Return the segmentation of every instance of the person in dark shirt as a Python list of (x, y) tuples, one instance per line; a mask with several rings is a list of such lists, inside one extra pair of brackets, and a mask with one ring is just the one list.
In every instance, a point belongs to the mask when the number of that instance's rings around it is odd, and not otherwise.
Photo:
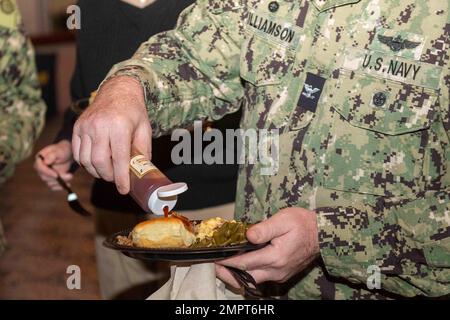
[[(113, 65), (131, 57), (140, 44), (156, 33), (173, 28), (180, 12), (195, 1), (189, 0), (147, 0), (147, 6), (140, 8), (132, 4), (140, 5), (141, 1), (98, 0), (94, 1), (80, 0), (78, 4), (82, 14), (82, 25), (77, 34), (77, 61), (71, 84), (71, 94), (74, 101), (88, 98), (97, 88)], [(142, 262), (126, 257), (121, 254), (102, 246), (103, 239), (110, 234), (133, 226), (146, 217), (136, 203), (128, 196), (120, 195), (113, 184), (100, 180), (95, 180), (90, 198), (96, 209), (96, 250), (100, 287), (103, 298), (110, 299), (133, 287), (156, 279), (158, 275), (148, 269)], [(176, 210), (191, 218), (202, 218), (213, 215), (218, 216), (232, 217), (234, 212), (234, 203), (237, 173), (237, 165), (194, 165), (184, 164), (176, 166), (172, 163), (170, 156), (172, 147), (178, 142), (172, 142), (169, 136), (153, 140), (153, 155), (152, 162), (158, 167), (174, 182), (187, 182), (190, 190), (179, 196)], [(72, 129), (77, 117), (75, 113), (68, 109), (64, 117), (63, 126), (52, 145), (46, 147), (38, 153), (44, 157), (44, 162), (36, 157), (35, 168), (40, 176), (52, 190), (61, 190), (54, 173), (48, 169), (48, 165), (53, 165), (60, 173), (64, 180), (69, 181), (74, 177), (70, 170), (74, 162), (72, 157), (71, 144)], [(238, 113), (211, 125), (220, 130), (238, 127), (240, 118)], [(143, 298), (151, 292), (143, 292)]]

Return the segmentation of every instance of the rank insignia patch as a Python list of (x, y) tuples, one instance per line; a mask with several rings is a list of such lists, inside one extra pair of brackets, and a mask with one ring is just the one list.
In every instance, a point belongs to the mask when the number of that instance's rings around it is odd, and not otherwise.
[(326, 81), (326, 79), (317, 75), (308, 72), (298, 103), (298, 106), (312, 112), (315, 112)]

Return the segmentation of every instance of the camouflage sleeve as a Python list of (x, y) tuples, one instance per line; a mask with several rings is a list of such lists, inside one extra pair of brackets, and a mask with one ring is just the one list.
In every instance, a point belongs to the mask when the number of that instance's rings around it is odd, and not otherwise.
[(240, 18), (242, 8), (239, 0), (199, 0), (193, 5), (189, 7), (180, 15), (176, 28), (170, 31), (159, 34), (151, 38), (141, 46), (132, 58), (113, 67), (107, 78), (122, 75), (131, 76), (139, 80), (145, 89), (145, 96), (152, 125), (155, 136), (165, 133), (176, 127), (187, 127), (195, 120), (209, 119), (216, 120), (227, 114), (238, 110), (243, 93), (243, 89), (239, 76), (240, 46), (243, 29), (242, 22)]
[(34, 142), (41, 131), (44, 123), (44, 115), (46, 107), (42, 99), (35, 68), (34, 55), (31, 43), (20, 29), (0, 26), (0, 70), (1, 74), (0, 79), (0, 183), (2, 183), (13, 173), (15, 165), (31, 153)]
[(449, 215), (450, 209), (450, 192), (430, 192), (414, 200), (395, 204), (380, 203), (374, 207), (364, 205), (342, 208), (318, 208), (319, 239), (321, 254), (327, 269), (330, 275), (344, 278), (352, 282), (367, 285), (375, 266), (380, 272), (380, 282), (381, 288), (396, 294), (409, 297), (420, 295), (429, 296), (442, 296), (450, 293), (450, 243), (449, 239), (450, 227)]

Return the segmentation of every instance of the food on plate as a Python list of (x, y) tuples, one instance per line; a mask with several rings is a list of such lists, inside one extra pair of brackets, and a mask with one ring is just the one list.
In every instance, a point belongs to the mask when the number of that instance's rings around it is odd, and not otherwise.
[(246, 243), (246, 232), (250, 225), (246, 223), (233, 220), (229, 221), (219, 217), (208, 219), (196, 224), (185, 217), (172, 212), (168, 217), (157, 218), (143, 222), (135, 226), (128, 237), (122, 236), (117, 236), (116, 241), (120, 245), (149, 248), (199, 248), (235, 245)]
[(225, 219), (218, 217), (214, 218), (212, 218), (205, 220), (204, 220), (199, 224), (196, 227), (196, 238), (200, 240), (208, 237), (212, 237), (214, 232), (215, 231), (223, 225), (226, 221)]
[(157, 218), (140, 223), (136, 225), (130, 234), (130, 238), (134, 246), (141, 247), (159, 248), (168, 247), (188, 247), (193, 244), (196, 239), (194, 232), (194, 228), (191, 222), (186, 218), (180, 215), (173, 214), (168, 217)]
[(130, 237), (131, 236), (124, 236), (120, 235), (116, 237), (116, 240), (117, 244), (125, 246), (133, 246), (133, 243)]
[(192, 247), (209, 247), (233, 245), (241, 244), (247, 241), (245, 234), (249, 227), (249, 224), (242, 222), (238, 222), (234, 220), (228, 221), (219, 217), (205, 220), (196, 226), (196, 240)]

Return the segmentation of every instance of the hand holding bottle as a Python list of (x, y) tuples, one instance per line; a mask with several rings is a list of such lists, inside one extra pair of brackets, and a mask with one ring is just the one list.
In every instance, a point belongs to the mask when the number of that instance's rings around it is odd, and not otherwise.
[(132, 77), (121, 76), (112, 79), (104, 83), (98, 92), (93, 103), (83, 113), (75, 124), (72, 142), (74, 159), (92, 175), (97, 178), (101, 178), (107, 181), (114, 181), (120, 194), (127, 194), (130, 189), (130, 181), (129, 168), (131, 147), (134, 146), (143, 152), (147, 158), (151, 159), (151, 140), (152, 134), (144, 99), (143, 89), (140, 83)]

